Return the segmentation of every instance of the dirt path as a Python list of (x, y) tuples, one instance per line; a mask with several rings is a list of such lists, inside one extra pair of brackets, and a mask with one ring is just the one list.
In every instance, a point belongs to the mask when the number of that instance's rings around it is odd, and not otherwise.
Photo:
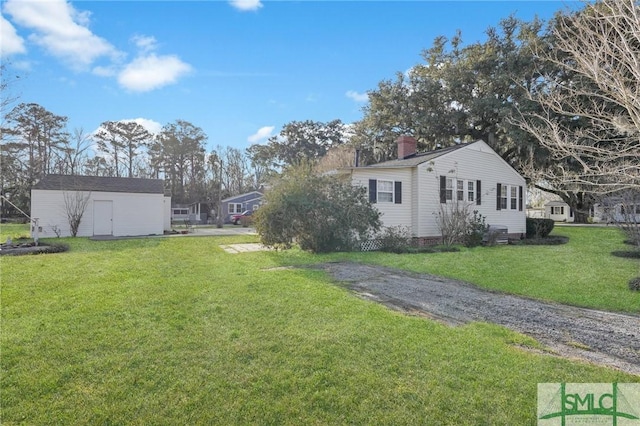
[(480, 321), (495, 323), (534, 337), (560, 355), (567, 357), (579, 358), (595, 363), (614, 367), (633, 374), (640, 375), (640, 316), (612, 313), (543, 302), (481, 289), (467, 283), (426, 274), (419, 274), (383, 267), (350, 263), (329, 263), (317, 266), (358, 294), (396, 309), (412, 312), (418, 312), (451, 325)]

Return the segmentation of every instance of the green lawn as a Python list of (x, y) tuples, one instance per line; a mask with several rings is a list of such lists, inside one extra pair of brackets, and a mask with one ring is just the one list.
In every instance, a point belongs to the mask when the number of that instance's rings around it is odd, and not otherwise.
[(358, 253), (348, 255), (349, 259), (362, 262), (380, 264), (418, 272), (424, 272), (467, 281), (482, 287), (548, 301), (606, 310), (640, 313), (640, 292), (631, 292), (628, 287), (629, 280), (640, 275), (640, 264), (638, 260), (612, 256), (611, 252), (619, 250), (632, 250), (631, 246), (623, 244), (624, 235), (615, 227), (568, 227), (557, 226), (552, 234), (570, 237), (568, 244), (553, 246), (513, 246), (479, 247), (471, 249), (463, 248), (461, 252), (420, 255), (401, 255), (382, 253)]
[[(1, 424), (456, 424), (535, 424), (536, 392), (538, 382), (640, 382), (640, 377), (533, 352), (525, 348), (540, 348), (535, 341), (500, 327), (481, 323), (452, 328), (421, 318), (407, 316), (354, 296), (317, 270), (281, 268), (285, 266), (335, 259), (349, 259), (431, 271), (444, 271), (453, 264), (458, 274), (482, 274), (466, 263), (470, 260), (491, 265), (492, 260), (539, 259), (530, 270), (552, 262), (544, 254), (550, 250), (565, 263), (552, 270), (580, 269), (608, 254), (582, 254), (580, 241), (557, 247), (500, 247), (430, 255), (342, 254), (315, 256), (298, 251), (227, 254), (218, 245), (255, 239), (255, 237), (193, 237), (107, 241), (65, 239), (72, 251), (58, 254), (1, 258)], [(615, 257), (613, 265), (625, 268), (615, 283), (619, 297), (632, 297), (622, 284), (635, 266)], [(596, 231), (593, 241), (620, 239), (613, 230)], [(589, 238), (591, 230), (561, 229), (573, 239)], [(17, 230), (1, 226), (2, 240)], [(575, 263), (569, 264), (563, 249), (574, 253)], [(528, 268), (513, 265), (517, 272)], [(571, 284), (574, 294), (582, 291)]]

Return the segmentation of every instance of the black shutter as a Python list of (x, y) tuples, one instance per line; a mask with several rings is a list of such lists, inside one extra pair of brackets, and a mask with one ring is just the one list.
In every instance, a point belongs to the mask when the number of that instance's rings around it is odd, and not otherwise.
[(402, 182), (400, 181), (395, 181), (394, 200), (395, 204), (401, 204), (402, 202)]
[(377, 180), (373, 179), (369, 179), (369, 200), (372, 204), (377, 202)]
[(497, 185), (497, 210), (501, 210), (501, 190), (502, 186), (499, 182)]
[(440, 203), (446, 203), (446, 176), (440, 176)]
[(478, 180), (476, 182), (476, 203), (477, 205), (481, 205), (481, 182), (482, 181)]
[(521, 186), (519, 186), (519, 211), (523, 211), (523, 187)]

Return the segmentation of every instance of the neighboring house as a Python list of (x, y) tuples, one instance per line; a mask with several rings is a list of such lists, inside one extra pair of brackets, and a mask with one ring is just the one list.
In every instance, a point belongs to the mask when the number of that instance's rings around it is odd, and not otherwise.
[(370, 200), (382, 214), (381, 218), (384, 227), (407, 226), (412, 236), (422, 243), (432, 243), (440, 241), (442, 233), (439, 224), (440, 214), (456, 208), (464, 208), (471, 213), (475, 210), (486, 218), (486, 224), (506, 227), (510, 238), (521, 238), (526, 232), (525, 196), (526, 192), (526, 180), (482, 140), (423, 153), (416, 153), (417, 140), (404, 135), (398, 139), (398, 159), (368, 166), (343, 169), (338, 173), (350, 175), (353, 184), (367, 188)]
[(545, 218), (550, 219), (557, 222), (567, 222), (569, 223), (574, 222), (575, 219), (573, 210), (567, 203), (563, 201), (558, 200), (556, 201), (551, 201), (545, 204)]
[(591, 217), (594, 223), (640, 223), (640, 203), (635, 203), (627, 201), (619, 197), (610, 197), (605, 199), (600, 203), (595, 204), (591, 210)]
[(67, 213), (72, 206), (85, 205), (77, 235), (82, 236), (108, 235), (123, 236), (158, 235), (171, 228), (171, 196), (165, 196), (164, 180), (150, 179), (57, 175), (49, 175), (42, 178), (31, 190), (31, 217), (38, 220), (40, 237), (70, 236), (71, 232)]
[(257, 191), (241, 194), (227, 198), (222, 200), (222, 216), (226, 221), (230, 221), (230, 216), (234, 214), (239, 214), (247, 210), (257, 210), (262, 201), (263, 193)]
[(182, 222), (187, 220), (194, 224), (206, 224), (209, 216), (209, 209), (207, 203), (192, 203), (187, 205), (179, 204), (171, 207), (171, 222)]

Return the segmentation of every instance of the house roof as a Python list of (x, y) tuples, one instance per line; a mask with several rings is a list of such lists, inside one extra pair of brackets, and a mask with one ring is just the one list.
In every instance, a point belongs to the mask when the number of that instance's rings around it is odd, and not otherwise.
[(567, 206), (569, 205), (565, 202), (560, 200), (553, 200), (546, 203), (545, 206)]
[(47, 175), (34, 185), (33, 189), (44, 190), (61, 190), (82, 191), (105, 192), (147, 193), (160, 194), (164, 194), (164, 181), (157, 179), (125, 178), (117, 177), (81, 176), (63, 175)]
[(425, 162), (427, 162), (449, 153), (453, 152), (477, 142), (465, 143), (456, 145), (431, 151), (415, 154), (407, 158), (392, 160), (370, 165), (363, 167), (370, 168), (399, 168), (414, 167)]
[(253, 191), (251, 192), (245, 193), (225, 198), (225, 199), (221, 200), (221, 202), (229, 202), (238, 199), (242, 199), (249, 196), (255, 195), (255, 197), (253, 198), (242, 200), (245, 201), (250, 201), (261, 198), (263, 195), (261, 192), (257, 191)]

